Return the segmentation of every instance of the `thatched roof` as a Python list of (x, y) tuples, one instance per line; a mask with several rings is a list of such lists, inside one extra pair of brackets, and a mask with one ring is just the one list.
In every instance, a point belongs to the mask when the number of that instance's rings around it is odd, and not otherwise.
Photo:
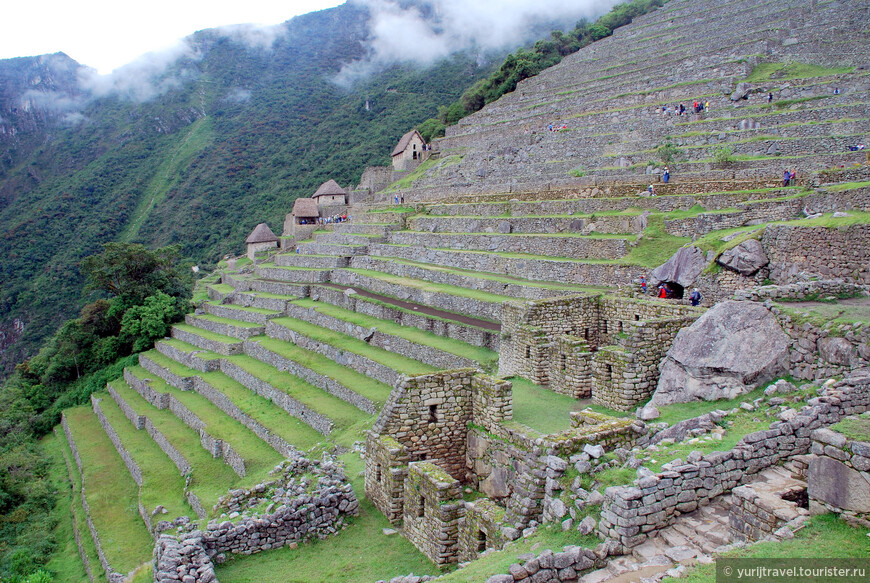
[(419, 136), (421, 141), (425, 144), (425, 141), (416, 129), (414, 129), (402, 136), (392, 153), (391, 156), (395, 156), (402, 153), (408, 146), (411, 140), (415, 134)]
[(305, 218), (317, 218), (319, 214), (317, 203), (313, 198), (297, 198), (294, 203), (292, 214), (294, 217)]
[(245, 242), (247, 244), (271, 242), (275, 242), (279, 240), (266, 223), (259, 223), (247, 238)]
[(315, 198), (322, 196), (339, 195), (347, 195), (346, 191), (340, 187), (338, 183), (331, 179), (330, 179), (319, 187), (313, 196)]

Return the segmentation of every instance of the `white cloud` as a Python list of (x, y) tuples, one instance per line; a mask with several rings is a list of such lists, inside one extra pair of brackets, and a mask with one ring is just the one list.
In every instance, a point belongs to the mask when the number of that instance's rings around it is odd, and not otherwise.
[(569, 27), (582, 18), (593, 19), (609, 10), (618, 0), (430, 0), (418, 6), (404, 6), (396, 0), (348, 0), (368, 8), (371, 16), (367, 59), (345, 65), (335, 80), (340, 84), (347, 84), (388, 63), (405, 62), (427, 65), (457, 51), (471, 49), (482, 51), (517, 46), (528, 40), (535, 28), (551, 23), (557, 23)]

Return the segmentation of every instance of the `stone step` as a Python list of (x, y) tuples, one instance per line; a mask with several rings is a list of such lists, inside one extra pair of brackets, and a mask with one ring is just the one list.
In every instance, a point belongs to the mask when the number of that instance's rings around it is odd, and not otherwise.
[(421, 311), (422, 306), (405, 302), (386, 296), (369, 297), (361, 288), (352, 293), (347, 293), (339, 288), (323, 286), (312, 291), (312, 299), (333, 305), (362, 314), (376, 317), (443, 336), (463, 341), (475, 346), (486, 348), (498, 353), (500, 345), (500, 335), (496, 329), (485, 328), (459, 320), (456, 315), (449, 312), (439, 312), (431, 315)]
[(173, 338), (158, 341), (155, 345), (155, 349), (162, 354), (187, 367), (202, 372), (211, 372), (219, 370), (220, 366), (219, 358), (219, 354), (189, 343)]
[[(430, 282), (433, 284), (451, 286), (517, 298), (528, 299), (540, 299), (582, 293), (589, 290), (580, 286), (550, 280), (534, 281), (512, 276), (507, 276), (479, 271), (465, 270), (430, 264), (426, 262), (406, 260), (394, 257), (390, 258), (366, 256), (353, 258), (351, 268), (382, 273), (398, 277)], [(445, 254), (451, 250), (444, 250)]]
[(398, 222), (394, 223), (378, 223), (370, 222), (366, 223), (360, 222), (349, 222), (336, 225), (335, 230), (335, 234), (356, 234), (375, 235), (380, 237), (384, 237), (391, 231), (397, 230), (402, 227)]
[(311, 269), (333, 269), (347, 266), (348, 261), (347, 257), (328, 255), (304, 255), (300, 253), (286, 253), (275, 256), (275, 265), (281, 267), (299, 267)]
[(378, 294), (390, 296), (418, 304), (491, 321), (500, 321), (502, 302), (513, 298), (507, 296), (501, 296), (487, 292), (479, 292), (473, 293), (468, 289), (452, 286), (438, 286), (430, 282), (411, 278), (403, 278), (370, 270), (354, 269), (344, 269), (333, 272), (332, 281), (337, 284), (354, 288), (361, 288)]
[(244, 292), (237, 292), (232, 295), (230, 299), (233, 305), (257, 308), (268, 310), (275, 312), (285, 313), (288, 303), (300, 298), (295, 295), (275, 294), (263, 292), (248, 291)]
[[(440, 369), (475, 367), (482, 367), (481, 363), (462, 355), (468, 353), (474, 348), (462, 342), (456, 341), (456, 350), (449, 352), (432, 345), (438, 342), (430, 342), (415, 328), (404, 330), (394, 322), (383, 320), (370, 316), (359, 316), (354, 312), (308, 300), (301, 300), (288, 305), (287, 315), (364, 341), (371, 345), (406, 356)], [(364, 318), (366, 322), (365, 327), (350, 320)], [(399, 331), (394, 334), (387, 331), (398, 327)]]
[(573, 214), (531, 217), (512, 217), (496, 218), (471, 216), (467, 217), (453, 216), (421, 216), (411, 220), (409, 224), (410, 231), (434, 233), (495, 233), (538, 234), (590, 233), (605, 234), (637, 234), (642, 232), (646, 222), (639, 213), (627, 216), (589, 217), (580, 217), (573, 215), (578, 205), (575, 200), (563, 206)]
[(497, 234), (475, 233), (427, 233), (411, 231), (400, 231), (390, 234), (389, 243), (399, 245), (410, 245), (431, 248), (491, 251), (583, 259), (619, 259), (628, 253), (630, 243), (634, 238), (621, 238), (614, 236), (600, 236), (596, 237), (571, 234)]
[(300, 243), (297, 247), (301, 254), (324, 255), (332, 255), (349, 257), (366, 253), (367, 245), (346, 245), (323, 243), (313, 242), (311, 243)]
[(282, 312), (268, 309), (244, 306), (231, 303), (223, 304), (215, 302), (204, 302), (203, 306), (207, 313), (217, 317), (241, 321), (253, 324), (265, 325), (268, 320), (282, 315)]
[(235, 289), (236, 293), (241, 292), (250, 291), (262, 293), (282, 295), (298, 297), (306, 297), (309, 292), (309, 285), (261, 278), (249, 275), (241, 276), (237, 274), (224, 273), (222, 279)]
[(185, 316), (185, 323), (214, 333), (243, 340), (263, 334), (265, 326), (242, 321), (219, 317), (207, 314), (195, 315), (197, 314), (189, 314)]
[(195, 346), (201, 349), (210, 351), (225, 356), (242, 353), (242, 345), (240, 339), (209, 331), (193, 325), (181, 324), (176, 324), (172, 326), (171, 334), (172, 338)]
[(280, 267), (274, 264), (263, 264), (256, 267), (255, 272), (258, 277), (263, 279), (296, 283), (320, 283), (329, 281), (330, 272), (330, 268)]
[(383, 240), (384, 236), (380, 235), (374, 235), (355, 233), (334, 233), (318, 234), (315, 236), (314, 243), (319, 244), (324, 244), (346, 246), (366, 246), (374, 242), (378, 242)]
[[(467, 251), (456, 249), (438, 249), (380, 244), (370, 247), (371, 258), (386, 260), (390, 258), (414, 261), (480, 273), (501, 274), (533, 282), (537, 280), (562, 282), (579, 286), (598, 286), (617, 287), (647, 274), (648, 269), (638, 266), (567, 259), (556, 259), (544, 256), (519, 256), (481, 251)], [(336, 271), (333, 275), (333, 283), (344, 283), (347, 277)], [(570, 291), (561, 294), (557, 293), (552, 295), (568, 295)], [(389, 296), (398, 294), (386, 292)]]

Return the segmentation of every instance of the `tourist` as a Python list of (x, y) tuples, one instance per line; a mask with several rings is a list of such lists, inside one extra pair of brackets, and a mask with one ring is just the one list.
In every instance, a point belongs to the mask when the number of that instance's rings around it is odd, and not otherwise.
[(650, 196), (654, 197), (657, 195), (653, 184), (650, 184), (648, 187), (648, 191)]
[(691, 306), (699, 306), (701, 299), (701, 295), (698, 289), (696, 288), (691, 292), (690, 296)]
[(395, 204), (399, 204), (399, 196), (397, 193), (394, 197), (394, 200)]
[(658, 297), (663, 299), (668, 297), (667, 289), (666, 288), (665, 284), (660, 284), (659, 289)]
[(680, 103), (679, 106), (679, 115), (681, 116), (683, 115), (685, 111), (685, 107), (683, 103)]
[(706, 101), (704, 105), (704, 111), (705, 113), (709, 113), (710, 108), (709, 101)]
[(646, 294), (647, 292), (647, 284), (646, 280), (644, 276), (641, 276), (640, 279), (641, 293)]
[(668, 166), (665, 166), (664, 169), (662, 177), (664, 183), (666, 184), (668, 183), (670, 174)]
[(771, 91), (768, 95), (768, 103), (771, 103), (773, 100), (773, 95)]
[(786, 187), (790, 185), (791, 175), (790, 171), (789, 170), (785, 170), (783, 174), (783, 187)]
[(790, 185), (796, 185), (796, 173), (793, 169), (790, 173), (789, 180)]

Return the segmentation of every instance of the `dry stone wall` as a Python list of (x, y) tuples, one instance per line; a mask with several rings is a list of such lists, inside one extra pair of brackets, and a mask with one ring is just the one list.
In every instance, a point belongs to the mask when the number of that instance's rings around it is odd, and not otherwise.
[(379, 302), (368, 300), (358, 294), (348, 294), (332, 288), (321, 288), (311, 297), (318, 300), (347, 309), (378, 318), (394, 321), (398, 324), (413, 327), (489, 349), (498, 352), (500, 345), (500, 335), (495, 332), (449, 320), (444, 320), (404, 310)]
[(870, 523), (870, 442), (863, 441), (851, 438), (838, 431), (830, 429), (818, 429), (810, 435), (813, 441), (811, 451), (813, 455), (810, 462), (807, 475), (810, 510), (815, 514), (833, 512), (841, 515), (851, 523), (866, 528)]
[[(72, 528), (75, 542), (87, 576), (90, 582), (94, 583), (94, 576), (89, 557), (84, 547), (81, 532), (78, 526), (79, 522), (79, 515), (75, 503), (72, 503), (70, 507), (72, 522)], [(75, 483), (71, 466), (69, 459), (65, 453), (63, 455), (65, 464), (67, 468), (67, 475), (73, 490), (71, 495), (75, 496)], [(56, 425), (53, 430), (54, 434), (57, 439), (66, 439), (66, 437), (61, 437), (59, 428)]]
[(360, 355), (344, 351), (331, 345), (317, 341), (287, 328), (270, 322), (265, 330), (268, 336), (293, 343), (300, 347), (323, 355), (343, 366), (347, 366), (359, 372), (390, 386), (394, 385), (400, 376), (396, 371), (384, 365)]
[(453, 233), (435, 234), (399, 231), (390, 234), (390, 243), (401, 245), (415, 245), (430, 248), (449, 248), (486, 251), (497, 250), (501, 252), (522, 253), (552, 257), (580, 257), (596, 259), (616, 259), (625, 255), (628, 251), (627, 239), (573, 236), (521, 235), (472, 234), (461, 234)]
[(779, 283), (793, 283), (801, 273), (819, 276), (825, 279), (842, 279), (847, 282), (870, 285), (870, 225), (854, 225), (842, 228), (804, 227), (780, 225), (771, 225), (766, 228), (762, 238), (762, 244), (770, 260), (770, 278)]
[[(246, 475), (245, 463), (243, 459), (228, 442), (215, 438), (208, 433), (206, 424), (192, 411), (170, 393), (161, 393), (155, 390), (151, 385), (150, 379), (140, 379), (125, 369), (125, 382), (153, 406), (159, 409), (169, 409), (179, 420), (199, 434), (201, 446), (215, 458), (222, 458), (241, 478)], [(188, 390), (193, 390), (193, 381), (196, 377), (189, 377), (191, 388)], [(142, 358), (140, 362), (150, 362)]]
[(410, 463), (404, 486), (403, 533), (418, 549), (437, 565), (441, 565), (458, 562), (459, 553), (458, 544), (459, 522), (465, 514), (461, 483), (432, 462), (421, 461)]
[(239, 366), (225, 359), (221, 364), (221, 372), (243, 385), (258, 395), (270, 400), (291, 415), (299, 419), (324, 435), (328, 435), (332, 430), (333, 422), (328, 418), (307, 407), (300, 402), (255, 376)]
[(282, 372), (287, 372), (345, 401), (370, 414), (377, 414), (379, 410), (378, 405), (349, 388), (326, 376), (318, 373), (296, 362), (269, 350), (259, 343), (252, 341), (245, 341), (245, 353), (273, 367)]
[(598, 529), (601, 535), (617, 541), (623, 550), (631, 549), (647, 540), (652, 532), (672, 524), (678, 513), (689, 512), (708, 503), (711, 499), (740, 485), (754, 474), (788, 457), (807, 453), (811, 445), (811, 435), (814, 430), (837, 422), (845, 416), (863, 412), (870, 409), (870, 377), (866, 369), (851, 374), (822, 391), (804, 409), (787, 421), (776, 421), (769, 429), (752, 433), (741, 439), (732, 450), (707, 454), (693, 462), (679, 465), (667, 471), (639, 479), (635, 485), (606, 488)]
[[(423, 345), (379, 331), (375, 328), (367, 328), (321, 313), (314, 309), (295, 305), (290, 305), (287, 312), (288, 316), (312, 323), (325, 328), (340, 332), (349, 336), (366, 341), (370, 345), (388, 350), (441, 369), (472, 367), (479, 364), (470, 359), (461, 357), (432, 347)], [(369, 411), (374, 414), (378, 411)]]
[(125, 578), (122, 574), (116, 571), (109, 562), (104, 550), (99, 534), (91, 518), (91, 511), (86, 496), (86, 487), (83, 470), (83, 465), (71, 431), (64, 415), (62, 413), (61, 420), (61, 425), (64, 431), (68, 443), (81, 476), (81, 484), (80, 493), (86, 521), (100, 562), (109, 583), (122, 583)]

